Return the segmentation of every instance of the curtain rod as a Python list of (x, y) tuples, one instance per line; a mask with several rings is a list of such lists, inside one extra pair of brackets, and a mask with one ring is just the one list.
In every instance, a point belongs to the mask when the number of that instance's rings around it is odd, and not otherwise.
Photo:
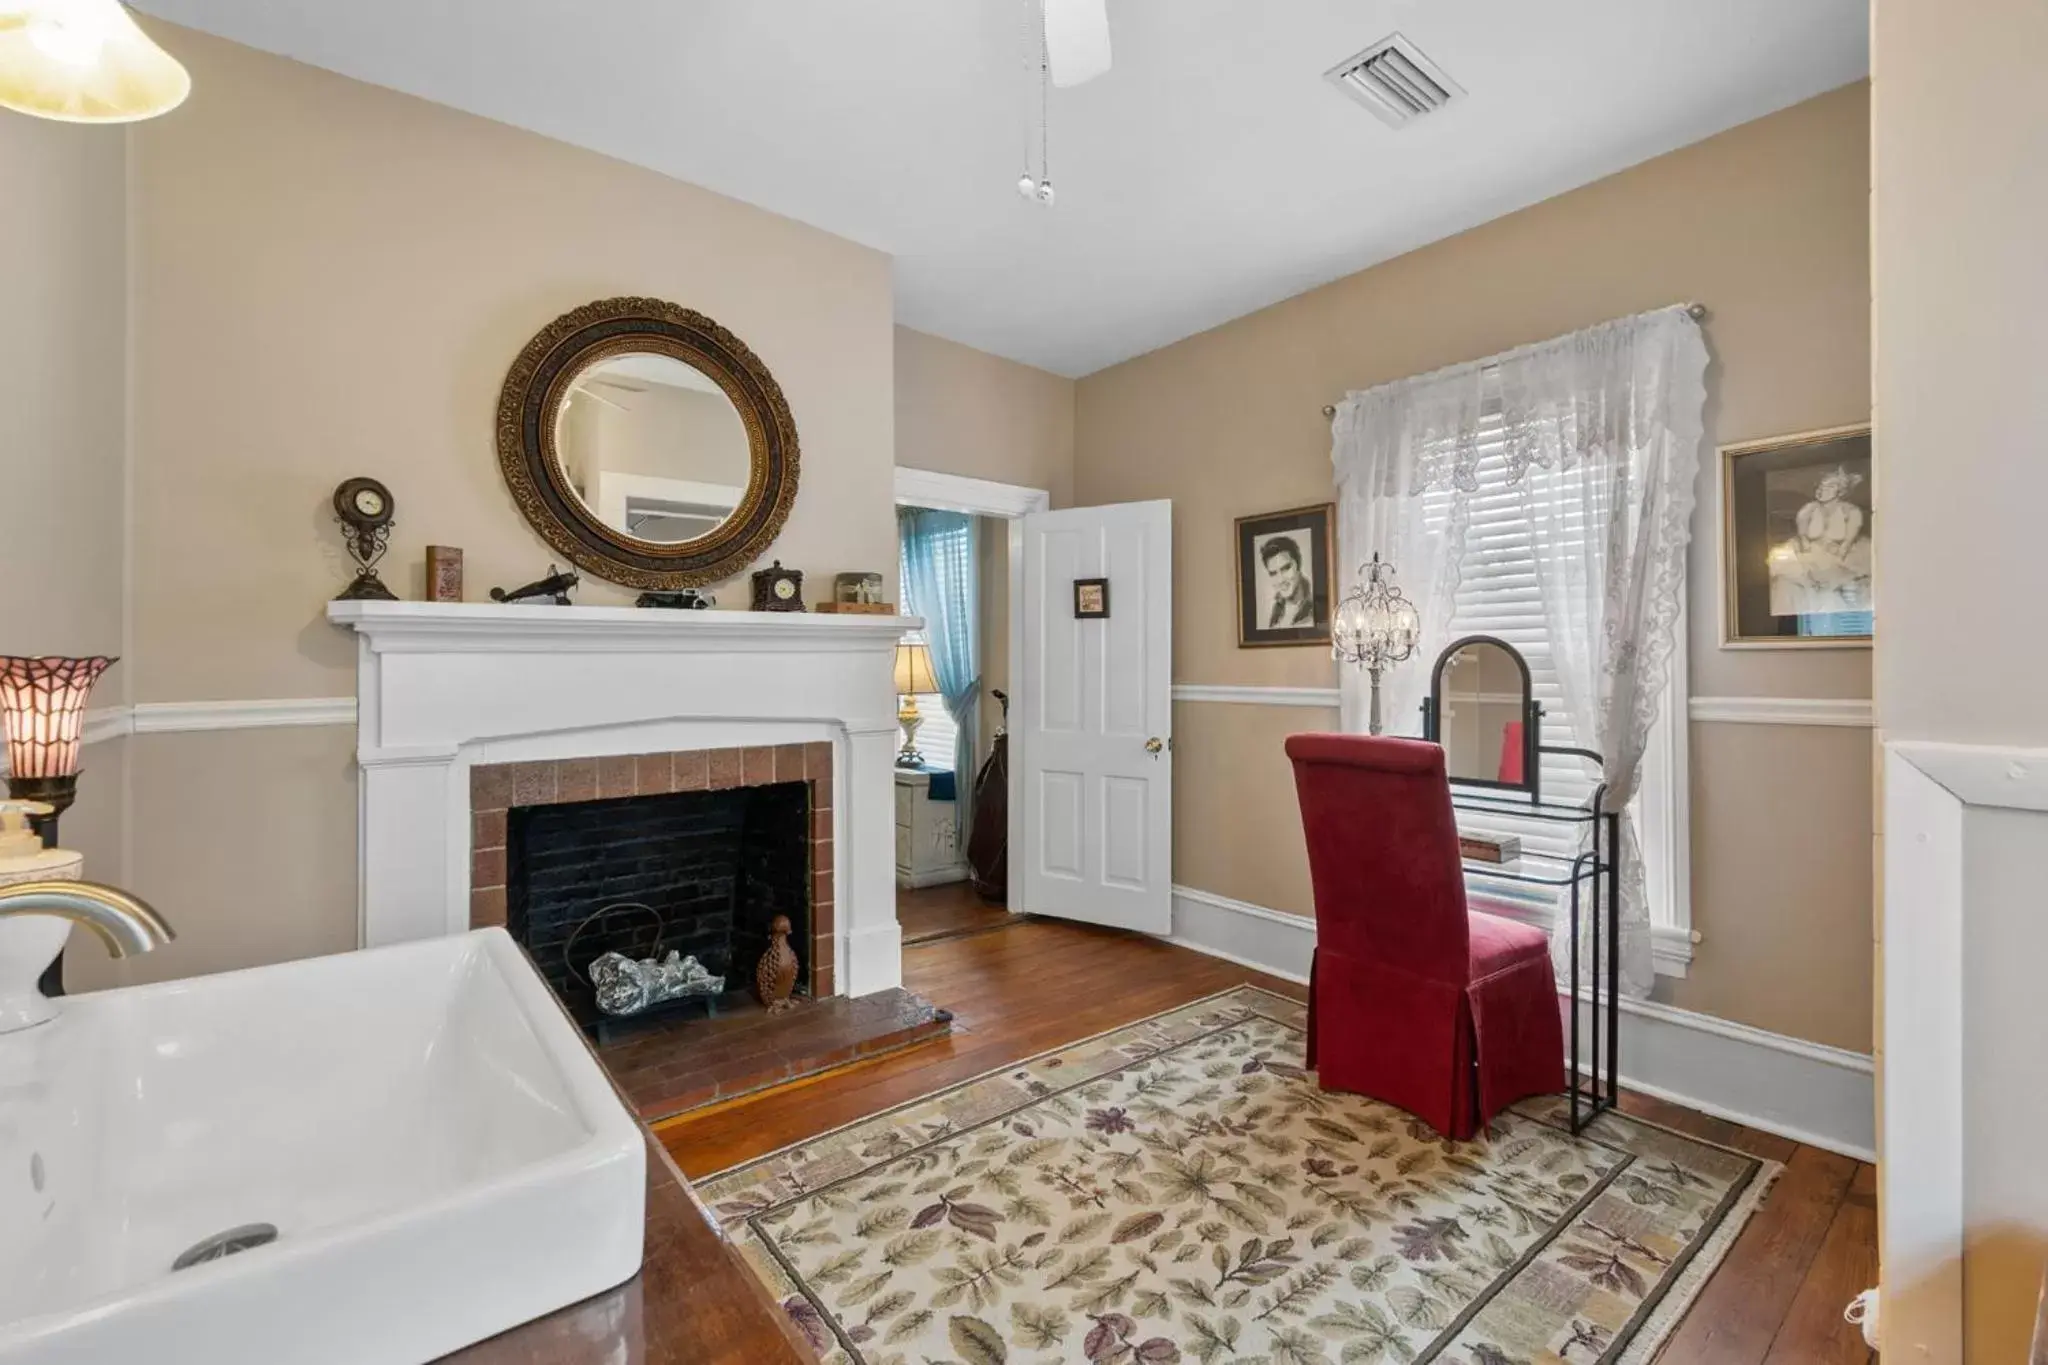
[[(1704, 304), (1695, 302), (1684, 305), (1685, 312), (1695, 321), (1704, 321), (1708, 315), (1708, 310)], [(1323, 405), (1322, 412), (1325, 418), (1334, 418), (1338, 408), (1334, 405)]]

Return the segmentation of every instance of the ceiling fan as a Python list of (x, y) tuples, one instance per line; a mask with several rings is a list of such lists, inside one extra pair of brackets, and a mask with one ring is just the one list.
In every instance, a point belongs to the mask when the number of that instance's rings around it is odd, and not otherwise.
[(1042, 0), (1046, 59), (1053, 85), (1063, 88), (1078, 86), (1109, 71), (1112, 59), (1106, 0)]
[(1075, 87), (1108, 72), (1112, 59), (1106, 0), (1025, 0), (1027, 63), (1036, 100), (1036, 124), (1039, 158), (1038, 169), (1034, 175), (1027, 139), (1024, 170), (1015, 183), (1019, 196), (1049, 207), (1056, 199), (1049, 168), (1047, 107), (1050, 86)]

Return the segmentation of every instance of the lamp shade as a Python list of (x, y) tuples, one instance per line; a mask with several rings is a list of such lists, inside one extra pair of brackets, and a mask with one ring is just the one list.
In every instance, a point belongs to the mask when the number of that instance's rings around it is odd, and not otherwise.
[(189, 94), (192, 82), (184, 67), (147, 36), (118, 0), (0, 0), (0, 106), (43, 118), (80, 123), (120, 123), (152, 118), (176, 108)]
[(94, 683), (116, 661), (111, 658), (33, 658), (0, 656), (0, 724), (4, 724), (11, 780), (67, 778), (77, 774), (85, 710)]
[(935, 676), (928, 645), (921, 643), (902, 642), (897, 647), (895, 661), (895, 689), (899, 694), (910, 695), (937, 693), (941, 690)]

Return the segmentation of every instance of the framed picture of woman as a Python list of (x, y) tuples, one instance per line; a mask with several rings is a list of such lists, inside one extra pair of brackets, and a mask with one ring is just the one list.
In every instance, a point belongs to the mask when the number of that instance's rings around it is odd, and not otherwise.
[(1333, 503), (1239, 518), (1235, 522), (1239, 647), (1330, 644), (1331, 592), (1334, 582)]
[(1721, 621), (1725, 649), (1870, 647), (1874, 626), (1871, 428), (1866, 423), (1722, 447), (1721, 501), (1723, 577)]

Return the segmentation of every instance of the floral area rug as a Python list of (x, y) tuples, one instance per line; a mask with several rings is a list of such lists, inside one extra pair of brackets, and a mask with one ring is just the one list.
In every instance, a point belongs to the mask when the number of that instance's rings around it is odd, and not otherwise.
[(733, 1241), (828, 1365), (895, 1365), (1087, 1362), (1091, 1365), (1440, 1363), (1464, 1365), (1648, 1360), (1778, 1174), (1778, 1166), (1623, 1116), (1605, 1115), (1578, 1139), (1568, 1133), (1561, 1098), (1521, 1104), (1473, 1143), (1451, 1144), (1403, 1112), (1363, 1097), (1323, 1093), (1303, 1067), (1305, 1006), (1247, 986), (1054, 1051), (869, 1118), (697, 1184)]

